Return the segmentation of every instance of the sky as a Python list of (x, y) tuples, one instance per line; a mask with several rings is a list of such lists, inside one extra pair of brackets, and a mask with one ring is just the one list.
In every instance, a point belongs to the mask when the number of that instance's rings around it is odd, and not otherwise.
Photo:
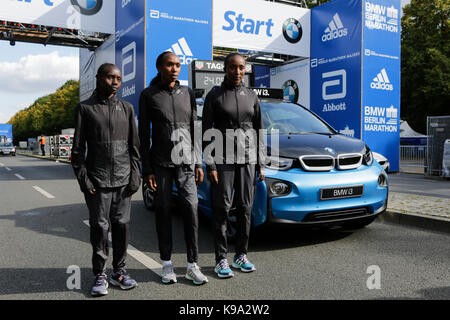
[(15, 46), (11, 46), (8, 41), (0, 41), (0, 123), (7, 123), (15, 113), (28, 107), (38, 98), (53, 93), (68, 80), (79, 80), (79, 49), (77, 48), (37, 44), (32, 44), (17, 42)]
[[(0, 123), (7, 123), (15, 113), (28, 107), (38, 98), (53, 93), (68, 80), (79, 80), (79, 50), (78, 48), (36, 44), (32, 44), (17, 42), (15, 46), (11, 46), (8, 41), (0, 40)], [(402, 7), (412, 0), (401, 0)]]

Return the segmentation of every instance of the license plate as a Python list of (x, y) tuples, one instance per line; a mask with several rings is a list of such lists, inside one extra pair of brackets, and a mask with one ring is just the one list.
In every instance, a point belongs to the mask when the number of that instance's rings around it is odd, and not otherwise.
[(344, 198), (358, 197), (363, 195), (363, 190), (364, 188), (362, 184), (358, 186), (343, 187), (325, 188), (321, 189), (321, 200), (337, 199)]
[(7, 155), (11, 152), (8, 151), (3, 151), (3, 154)]

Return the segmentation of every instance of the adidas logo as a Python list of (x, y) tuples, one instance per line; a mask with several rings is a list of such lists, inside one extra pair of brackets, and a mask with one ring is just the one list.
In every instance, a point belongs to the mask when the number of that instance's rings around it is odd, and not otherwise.
[(373, 80), (370, 85), (371, 88), (374, 89), (382, 90), (393, 91), (393, 85), (391, 84), (385, 69), (384, 67)]
[(169, 51), (176, 54), (176, 55), (180, 57), (180, 63), (183, 65), (187, 65), (191, 63), (194, 59), (193, 54), (185, 38), (184, 37), (179, 39), (176, 43), (172, 45), (172, 47), (165, 51)]
[(321, 38), (322, 42), (324, 42), (347, 36), (348, 32), (347, 28), (344, 27), (340, 18), (338, 14), (336, 13), (333, 17), (333, 19), (329, 22), (329, 26), (325, 29), (324, 33)]

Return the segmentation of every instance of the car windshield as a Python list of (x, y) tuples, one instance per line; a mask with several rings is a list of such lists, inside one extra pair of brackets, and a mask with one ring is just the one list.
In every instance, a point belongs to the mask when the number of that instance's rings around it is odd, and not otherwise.
[[(332, 128), (331, 128), (311, 112), (304, 108), (294, 103), (261, 101), (261, 112), (262, 112), (264, 128), (267, 129), (267, 133), (271, 135), (271, 130), (279, 130), (279, 134), (306, 134), (310, 133), (327, 134), (335, 134)], [(197, 112), (198, 120), (201, 121), (203, 109), (203, 100), (197, 98)]]
[(1, 142), (0, 147), (12, 147), (13, 146), (12, 143), (2, 143)]
[(336, 134), (329, 126), (308, 110), (294, 103), (280, 102), (275, 103), (266, 101), (267, 102), (261, 102), (261, 110), (263, 118), (264, 127), (270, 135), (272, 130), (279, 130), (279, 134), (306, 134), (310, 133), (329, 134)]

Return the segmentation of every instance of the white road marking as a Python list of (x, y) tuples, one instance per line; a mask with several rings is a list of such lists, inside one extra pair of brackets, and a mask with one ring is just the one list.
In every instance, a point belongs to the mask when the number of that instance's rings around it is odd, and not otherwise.
[(46, 197), (50, 199), (54, 199), (55, 197), (51, 194), (41, 188), (37, 186), (33, 186), (34, 189)]
[(24, 177), (19, 174), (15, 174), (15, 176), (21, 180), (26, 180)]
[[(133, 245), (128, 245), (127, 253), (139, 262), (155, 273), (160, 276), (162, 275), (162, 265), (157, 262), (146, 255), (132, 246)], [(88, 220), (84, 220), (83, 223), (90, 227)], [(109, 237), (110, 239), (110, 235), (109, 233)]]
[(6, 170), (10, 172), (12, 171), (12, 169), (8, 167), (5, 167)]
[(2, 163), (0, 163), (0, 167), (3, 167), (5, 165)]

